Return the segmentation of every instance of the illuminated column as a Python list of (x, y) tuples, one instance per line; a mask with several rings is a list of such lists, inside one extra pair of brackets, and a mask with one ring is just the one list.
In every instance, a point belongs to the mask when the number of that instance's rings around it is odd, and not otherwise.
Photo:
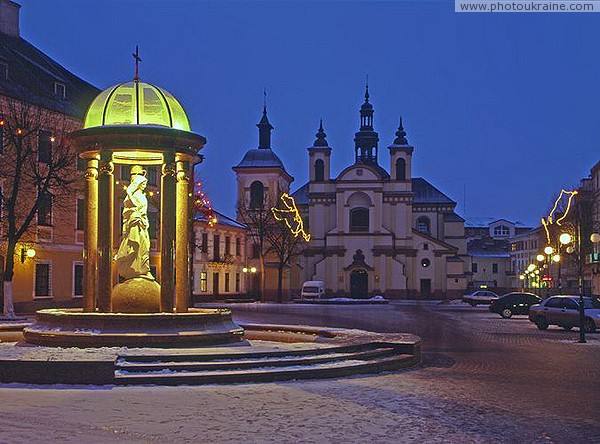
[(176, 276), (175, 299), (175, 307), (177, 312), (187, 312), (189, 307), (190, 291), (189, 249), (189, 217), (190, 219), (189, 178), (185, 163), (181, 161), (177, 161), (176, 166), (177, 171), (176, 176), (176, 233), (175, 246), (176, 250), (175, 263)]
[(96, 271), (97, 267), (98, 227), (98, 170), (99, 162), (97, 156), (91, 159), (87, 159), (87, 167), (85, 173), (85, 196), (86, 208), (85, 217), (84, 248), (83, 252), (84, 256), (83, 297), (83, 310), (87, 312), (94, 311), (97, 297), (97, 284)]
[(113, 260), (113, 253), (114, 183), (112, 156), (111, 152), (105, 150), (100, 153), (100, 164), (98, 180), (98, 251), (98, 310), (101, 312), (111, 312), (111, 307), (113, 280), (112, 266)]
[(174, 156), (171, 154), (165, 154), (165, 162), (162, 168), (161, 205), (161, 212), (160, 216), (161, 224), (161, 280), (160, 278), (161, 289), (160, 310), (163, 312), (172, 312), (174, 307), (175, 274), (174, 271), (174, 260), (176, 231), (176, 168)]

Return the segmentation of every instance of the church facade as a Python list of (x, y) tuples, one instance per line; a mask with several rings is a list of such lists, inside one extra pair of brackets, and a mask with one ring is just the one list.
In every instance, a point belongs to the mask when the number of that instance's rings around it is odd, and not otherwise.
[(311, 238), (298, 261), (292, 265), (292, 293), (297, 292), (304, 280), (323, 280), (328, 294), (360, 298), (380, 294), (393, 299), (405, 298), (436, 299), (458, 297), (466, 290), (468, 280), (466, 239), (463, 220), (455, 211), (456, 203), (423, 178), (413, 178), (411, 169), (414, 147), (409, 144), (401, 121), (393, 143), (387, 148), (390, 156), (389, 172), (379, 164), (379, 137), (373, 126), (374, 107), (370, 102), (367, 86), (365, 100), (360, 109), (360, 128), (354, 138), (355, 162), (333, 177), (331, 171), (332, 148), (328, 146), (322, 122), (312, 147), (308, 148), (309, 164), (309, 181), (292, 194), (311, 232)]

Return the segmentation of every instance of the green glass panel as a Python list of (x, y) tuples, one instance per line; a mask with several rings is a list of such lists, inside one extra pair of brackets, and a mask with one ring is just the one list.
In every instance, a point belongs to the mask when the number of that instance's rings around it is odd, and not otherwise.
[(105, 120), (104, 125), (126, 125), (136, 123), (135, 112), (136, 101), (135, 100), (135, 89), (133, 81), (119, 86), (109, 98), (106, 104)]
[(106, 125), (129, 125), (133, 124), (154, 125), (161, 125), (175, 128), (190, 131), (189, 122), (181, 104), (169, 93), (162, 89), (149, 84), (140, 82), (137, 86), (138, 93), (136, 96), (136, 85), (134, 81), (114, 86), (100, 93), (94, 100), (88, 109), (84, 123), (84, 128)]
[(190, 131), (190, 127), (188, 119), (186, 114), (183, 108), (179, 102), (169, 93), (161, 89), (161, 90), (165, 96), (170, 107), (173, 123), (172, 127), (180, 130)]
[(89, 108), (88, 108), (84, 122), (84, 128), (94, 127), (102, 125), (102, 119), (103, 113), (107, 98), (111, 92), (118, 85), (114, 85), (100, 93), (93, 101)]

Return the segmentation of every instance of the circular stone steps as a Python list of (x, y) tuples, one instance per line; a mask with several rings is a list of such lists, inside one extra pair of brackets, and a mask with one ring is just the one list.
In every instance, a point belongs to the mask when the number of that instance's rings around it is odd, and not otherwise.
[(192, 385), (205, 384), (247, 382), (266, 382), (296, 379), (309, 379), (337, 377), (363, 373), (374, 373), (409, 366), (415, 363), (415, 356), (407, 354), (393, 344), (366, 343), (360, 345), (296, 351), (253, 353), (241, 353), (234, 355), (146, 355), (142, 356), (120, 355), (115, 364), (115, 384), (123, 385), (144, 384), (173, 385), (188, 384)]

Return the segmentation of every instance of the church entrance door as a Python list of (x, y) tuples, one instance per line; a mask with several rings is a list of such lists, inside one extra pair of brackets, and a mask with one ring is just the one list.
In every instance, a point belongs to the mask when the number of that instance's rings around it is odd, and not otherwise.
[(351, 272), (350, 279), (350, 296), (353, 298), (367, 298), (368, 294), (368, 273), (364, 270), (355, 270)]

